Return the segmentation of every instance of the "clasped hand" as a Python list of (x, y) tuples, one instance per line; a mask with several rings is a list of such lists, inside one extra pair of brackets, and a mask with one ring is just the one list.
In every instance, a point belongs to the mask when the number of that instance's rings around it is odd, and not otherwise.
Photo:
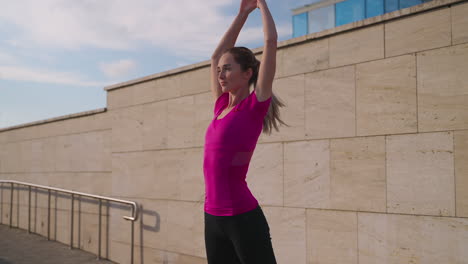
[(241, 3), (240, 10), (243, 12), (251, 13), (254, 9), (259, 8), (266, 4), (265, 0), (241, 0)]

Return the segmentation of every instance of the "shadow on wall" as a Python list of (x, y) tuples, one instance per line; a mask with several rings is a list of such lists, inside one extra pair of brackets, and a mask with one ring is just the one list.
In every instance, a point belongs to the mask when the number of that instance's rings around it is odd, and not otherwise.
[(0, 264), (15, 264), (13, 263), (8, 261), (1, 258), (0, 259)]
[[(74, 221), (73, 228), (78, 239), (73, 238), (73, 247), (90, 252), (92, 250), (94, 254), (98, 254), (98, 244), (94, 250), (85, 243), (91, 244), (91, 236), (98, 242), (98, 218), (99, 202), (97, 199), (75, 196), (74, 215)], [(71, 195), (52, 191), (51, 193), (50, 220), (50, 240), (61, 242), (70, 246), (70, 236), (67, 241), (59, 241), (57, 236), (58, 232), (66, 233), (70, 234), (70, 218), (68, 218), (68, 223), (62, 221), (63, 217), (58, 215), (64, 211), (70, 216), (71, 202)], [(48, 214), (47, 210), (48, 194), (47, 190), (33, 188), (31, 191), (31, 232), (42, 236), (47, 237), (48, 221)], [(103, 228), (101, 232), (101, 258), (105, 259), (109, 259), (110, 232), (117, 235), (120, 230), (110, 230), (110, 209), (115, 209), (124, 212), (130, 212), (132, 207), (128, 205), (112, 203), (107, 201), (102, 201), (102, 222)], [(143, 206), (139, 204), (139, 220), (135, 223), (139, 224), (140, 236), (138, 248), (140, 256), (144, 256), (144, 231), (154, 232), (156, 233), (160, 231), (161, 219), (160, 215), (157, 211), (144, 210)], [(13, 213), (16, 217), (12, 223), (13, 226), (20, 228), (20, 223), (26, 223), (24, 229), (28, 230), (28, 205), (29, 199), (28, 194), (29, 188), (22, 186), (14, 186)], [(9, 224), (10, 218), (10, 193), (11, 187), (0, 185), (0, 223), (5, 224)], [(92, 215), (97, 220), (90, 222), (82, 219), (83, 214)], [(131, 221), (127, 221), (122, 218), (124, 213), (117, 219), (131, 226)], [(129, 226), (128, 238), (126, 242), (131, 243), (131, 229)], [(0, 258), (0, 264), (9, 264), (11, 263)], [(83, 241), (82, 234), (88, 234), (87, 241)], [(152, 222), (143, 223), (143, 217), (147, 222), (150, 218)], [(42, 209), (45, 210), (45, 214), (37, 211)], [(166, 255), (163, 263), (168, 263)], [(65, 225), (60, 228), (58, 223), (62, 223)], [(96, 228), (90, 226), (96, 222)], [(21, 209), (26, 215), (20, 214)], [(27, 219), (22, 221), (20, 216)], [(3, 217), (3, 215), (7, 220), (5, 223)], [(141, 258), (141, 264), (145, 263)], [(87, 228), (92, 231), (87, 232)]]
[[(152, 232), (159, 232), (160, 230), (160, 222), (161, 222), (159, 213), (155, 212), (156, 211), (145, 210), (142, 205), (139, 206), (140, 212), (140, 216), (139, 220), (140, 228), (139, 252), (141, 257), (142, 256), (144, 256), (144, 230), (146, 230)], [(143, 219), (146, 216), (150, 216), (154, 217), (155, 221), (154, 223), (144, 224)], [(164, 257), (163, 264), (167, 264), (168, 262), (167, 256), (165, 255)], [(144, 264), (144, 258), (142, 257), (140, 259), (140, 264)]]

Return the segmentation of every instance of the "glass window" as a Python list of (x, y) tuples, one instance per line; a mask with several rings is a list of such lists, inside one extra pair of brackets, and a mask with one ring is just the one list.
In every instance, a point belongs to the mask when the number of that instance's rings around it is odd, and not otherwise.
[(384, 0), (366, 0), (366, 18), (374, 17), (375, 16), (382, 15), (384, 12)]
[(387, 13), (395, 11), (399, 9), (399, 1), (397, 0), (385, 0), (385, 13)]
[(308, 13), (306, 12), (307, 13), (303, 13), (296, 15), (293, 16), (293, 38), (302, 36), (307, 34), (308, 32)]
[(342, 2), (336, 3), (336, 26), (338, 26), (346, 24), (357, 21), (362, 20), (365, 18), (365, 0), (347, 0)]
[(309, 12), (309, 33), (319, 32), (328, 29), (333, 28), (335, 25), (335, 20), (334, 5), (331, 5), (313, 10)]
[(423, 2), (420, 0), (400, 0), (400, 9), (406, 8), (409, 7), (420, 4)]

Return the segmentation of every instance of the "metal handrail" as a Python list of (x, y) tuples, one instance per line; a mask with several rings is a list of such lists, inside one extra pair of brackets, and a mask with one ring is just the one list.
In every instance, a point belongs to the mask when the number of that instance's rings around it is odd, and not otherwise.
[[(131, 264), (133, 264), (134, 256), (134, 223), (138, 218), (138, 205), (136, 202), (123, 200), (102, 196), (90, 194), (68, 190), (46, 186), (16, 181), (8, 180), (0, 180), (0, 183), (3, 187), (3, 184), (11, 184), (10, 203), (10, 220), (9, 227), (12, 228), (13, 193), (15, 184), (20, 185), (28, 186), (29, 191), (28, 212), (28, 232), (31, 233), (31, 188), (33, 187), (37, 189), (44, 189), (48, 190), (48, 224), (47, 239), (50, 240), (50, 203), (51, 191), (53, 191), (71, 194), (71, 222), (70, 249), (73, 249), (73, 235), (74, 227), (73, 229), (74, 221), (74, 197), (75, 195), (87, 197), (94, 198), (99, 200), (99, 226), (98, 259), (101, 259), (101, 223), (102, 213), (101, 208), (102, 204), (102, 200), (131, 205), (132, 207), (132, 216), (122, 216), (126, 220), (131, 221)], [(3, 194), (1, 198), (3, 200)]]

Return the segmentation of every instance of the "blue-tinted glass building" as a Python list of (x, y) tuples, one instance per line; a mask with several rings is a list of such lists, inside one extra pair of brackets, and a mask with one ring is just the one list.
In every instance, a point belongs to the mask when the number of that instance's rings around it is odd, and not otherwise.
[(433, 0), (322, 0), (306, 6), (293, 10), (293, 37), (297, 37), (350, 23), (372, 17), (431, 1)]

